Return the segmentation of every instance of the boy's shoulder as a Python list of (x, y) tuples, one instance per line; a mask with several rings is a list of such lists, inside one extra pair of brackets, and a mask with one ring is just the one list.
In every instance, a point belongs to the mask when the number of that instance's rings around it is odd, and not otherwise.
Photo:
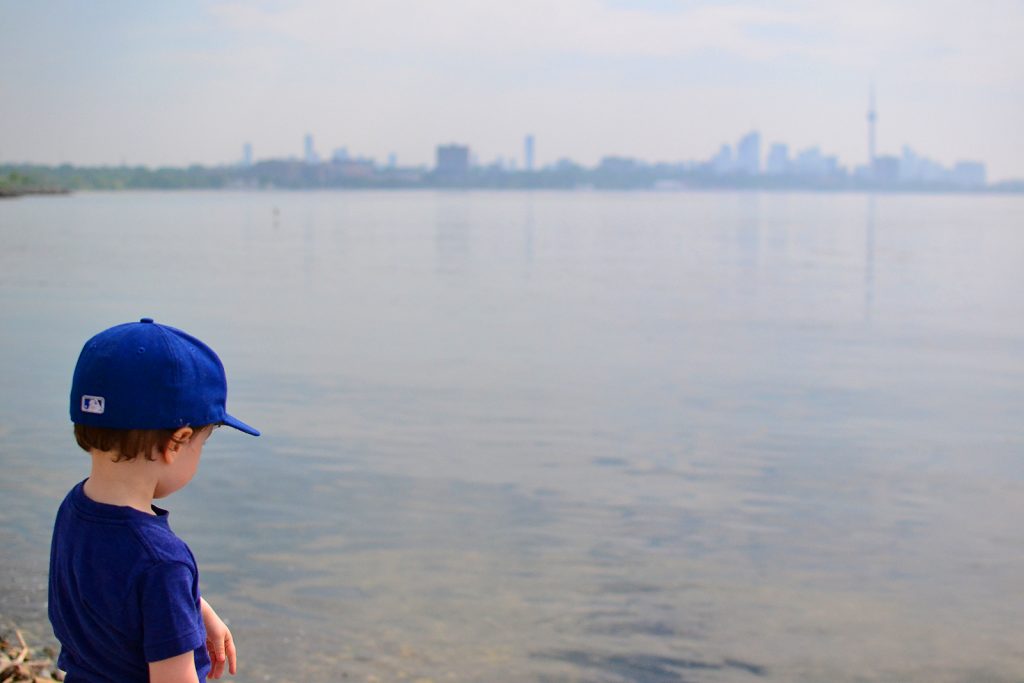
[(195, 568), (195, 559), (186, 543), (170, 529), (168, 512), (154, 506), (155, 514), (150, 515), (132, 508), (98, 503), (85, 496), (82, 482), (71, 490), (60, 507), (54, 537), (55, 546), (75, 546), (81, 554), (97, 557), (105, 556), (120, 563), (122, 570), (144, 571), (148, 566), (167, 563), (182, 563)]

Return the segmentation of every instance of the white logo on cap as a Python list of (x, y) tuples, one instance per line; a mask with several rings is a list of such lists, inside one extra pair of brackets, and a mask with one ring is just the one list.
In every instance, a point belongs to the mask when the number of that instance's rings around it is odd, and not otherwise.
[(105, 407), (105, 401), (104, 397), (85, 395), (83, 395), (81, 402), (81, 410), (86, 413), (103, 414)]

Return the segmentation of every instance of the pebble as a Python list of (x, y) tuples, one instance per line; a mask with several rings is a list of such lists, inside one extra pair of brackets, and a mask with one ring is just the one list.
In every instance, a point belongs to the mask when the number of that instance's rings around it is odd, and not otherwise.
[(52, 659), (34, 657), (31, 649), (26, 643), (20, 631), (15, 629), (12, 640), (10, 635), (0, 637), (0, 683), (19, 683), (23, 682), (42, 683), (53, 681), (63, 681), (65, 675), (54, 666)]

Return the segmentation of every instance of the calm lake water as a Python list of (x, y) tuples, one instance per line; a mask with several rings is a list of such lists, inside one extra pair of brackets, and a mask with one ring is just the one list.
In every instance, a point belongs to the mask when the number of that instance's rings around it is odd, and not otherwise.
[(66, 405), (71, 372), (82, 342), (103, 327), (148, 316), (192, 332), (218, 349), (228, 370), (230, 412), (265, 431), (259, 440), (222, 429), (207, 446), (197, 480), (163, 504), (199, 559), (204, 593), (235, 631), (243, 681), (719, 682), (1024, 681), (1024, 197), (725, 193), (188, 193), (88, 194), (0, 202), (0, 614), (44, 638), (46, 561), (53, 513), (64, 492), (87, 474), (87, 456), (74, 445)]

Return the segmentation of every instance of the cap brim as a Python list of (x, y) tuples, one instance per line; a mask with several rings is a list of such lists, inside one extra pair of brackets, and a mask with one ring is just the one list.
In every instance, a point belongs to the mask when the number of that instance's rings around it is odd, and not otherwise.
[(230, 415), (226, 414), (224, 415), (223, 424), (234, 428), (245, 433), (255, 436), (260, 436), (260, 431)]

